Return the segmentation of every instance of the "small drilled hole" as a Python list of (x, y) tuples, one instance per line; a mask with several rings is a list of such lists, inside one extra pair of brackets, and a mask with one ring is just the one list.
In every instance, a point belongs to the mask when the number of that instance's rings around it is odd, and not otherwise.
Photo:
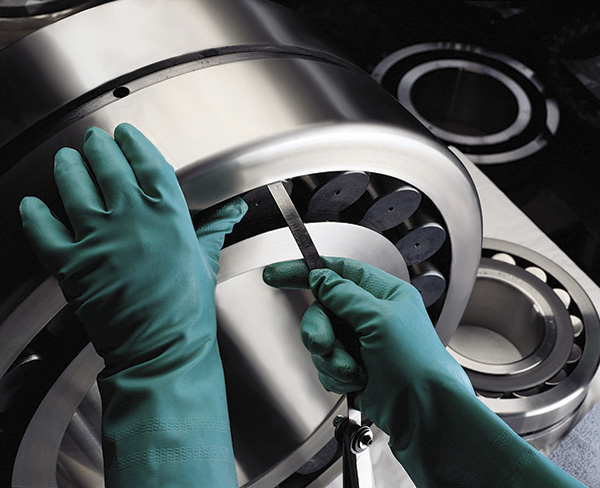
[(114, 97), (119, 98), (123, 98), (129, 95), (130, 91), (127, 87), (123, 86), (115, 89), (113, 92)]

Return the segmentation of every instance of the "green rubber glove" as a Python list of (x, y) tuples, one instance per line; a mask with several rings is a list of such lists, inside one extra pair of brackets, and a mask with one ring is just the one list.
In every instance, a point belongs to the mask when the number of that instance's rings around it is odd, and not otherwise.
[(216, 338), (216, 315), (214, 299), (218, 261), (224, 237), (243, 216), (247, 208), (242, 199), (236, 199), (206, 218), (196, 234), (173, 169), (150, 142), (132, 125), (122, 124), (115, 129), (115, 140), (102, 130), (93, 127), (85, 134), (83, 150), (96, 182), (91, 177), (80, 154), (73, 149), (63, 148), (56, 154), (54, 173), (56, 183), (69, 220), (70, 228), (55, 218), (44, 203), (33, 197), (23, 199), (20, 209), (24, 230), (40, 259), (56, 278), (106, 366), (98, 378), (103, 408), (102, 428), (106, 487), (238, 487), (228, 419), (224, 379)]
[[(301, 328), (303, 342), (311, 353), (322, 383), (326, 389), (339, 393), (355, 392), (355, 406), (390, 436), (390, 448), (418, 487), (583, 487), (523, 440), (477, 398), (464, 371), (445, 349), (439, 340), (418, 292), (414, 287), (374, 267), (350, 259), (324, 258), (329, 269), (308, 271), (303, 261), (280, 263), (265, 268), (263, 276), (266, 283), (279, 288), (310, 288), (316, 300), (305, 313)], [(332, 314), (347, 324), (357, 336), (360, 346), (360, 358), (355, 359), (345, 351), (330, 320)], [(360, 374), (363, 367), (367, 375)]]

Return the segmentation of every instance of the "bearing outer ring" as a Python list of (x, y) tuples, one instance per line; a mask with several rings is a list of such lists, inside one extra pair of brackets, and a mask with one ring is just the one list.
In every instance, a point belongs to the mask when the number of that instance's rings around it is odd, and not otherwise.
[[(504, 378), (492, 377), (482, 383), (483, 371), (470, 371), (450, 347), (449, 350), (465, 369), (472, 380), (479, 398), (513, 428), (518, 433), (524, 435), (546, 429), (560, 422), (574, 412), (585, 399), (592, 379), (600, 362), (600, 351), (597, 345), (600, 340), (600, 322), (596, 311), (589, 297), (579, 284), (563, 269), (543, 256), (517, 244), (495, 239), (485, 238), (483, 246), (483, 256), (490, 256), (502, 253), (512, 257), (515, 261), (517, 267), (523, 268), (532, 267), (540, 269), (547, 275), (547, 282), (551, 290), (561, 289), (567, 292), (571, 302), (563, 305), (557, 321), (558, 329), (564, 328), (564, 311), (569, 315), (574, 324), (583, 323), (583, 330), (573, 328), (572, 342), (581, 349), (581, 357), (573, 363), (564, 365), (565, 378), (555, 384), (548, 384), (547, 378), (534, 386), (534, 390), (519, 393), (519, 388), (526, 385), (517, 381), (511, 384), (511, 375)], [(501, 385), (504, 389), (500, 398), (478, 387), (483, 384), (487, 387)], [(542, 362), (534, 366), (529, 373), (531, 379), (537, 378), (541, 380), (549, 374), (538, 374), (535, 370), (542, 367)], [(527, 272), (522, 269), (515, 268), (516, 273)], [(558, 303), (552, 300), (554, 307)], [(475, 363), (468, 363), (472, 368)]]
[[(453, 42), (429, 42), (407, 46), (392, 52), (378, 63), (372, 73), (373, 78), (391, 93), (421, 122), (434, 134), (447, 143), (455, 146), (477, 164), (494, 164), (510, 162), (531, 156), (545, 147), (557, 131), (560, 119), (559, 105), (548, 94), (531, 69), (511, 57), (476, 46)], [(470, 134), (440, 126), (422, 113), (414, 99), (416, 85), (429, 75), (440, 74), (444, 71), (456, 73), (453, 97), (459, 93), (461, 84), (472, 91), (461, 78), (470, 77), (476, 84), (485, 81), (501, 86), (506, 95), (512, 99), (516, 107), (516, 113), (510, 122), (480, 134)], [(440, 112), (453, 111), (450, 106), (438, 108)], [(447, 122), (460, 123), (459, 119), (455, 120), (451, 117)], [(482, 115), (477, 109), (473, 109), (473, 114)], [(481, 86), (477, 86), (484, 93), (488, 92)]]

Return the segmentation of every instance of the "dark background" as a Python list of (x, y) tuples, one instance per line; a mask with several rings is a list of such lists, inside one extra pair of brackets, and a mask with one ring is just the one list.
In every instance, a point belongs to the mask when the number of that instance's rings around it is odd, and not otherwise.
[(558, 103), (561, 115), (559, 129), (546, 147), (539, 152), (522, 160), (501, 164), (479, 166), (485, 173), (596, 282), (600, 283), (600, 100), (582, 85), (561, 60), (597, 58), (600, 87), (600, 7), (597, 2), (535, 1), (455, 1), (451, 2), (415, 1), (278, 0), (298, 14), (315, 34), (369, 73), (387, 55), (405, 46), (422, 42), (460, 42), (474, 45), (512, 57), (532, 69), (547, 91)]

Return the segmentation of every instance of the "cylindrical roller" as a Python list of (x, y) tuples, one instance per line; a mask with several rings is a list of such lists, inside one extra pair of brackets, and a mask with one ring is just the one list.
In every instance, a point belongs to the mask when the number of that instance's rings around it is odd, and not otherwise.
[(308, 212), (329, 212), (334, 213), (343, 211), (356, 202), (365, 192), (369, 183), (369, 175), (361, 171), (347, 171), (340, 173), (326, 173), (299, 177), (297, 184), (300, 189), (310, 195), (307, 206)]
[(399, 225), (412, 215), (418, 208), (421, 202), (421, 195), (418, 190), (408, 185), (403, 185), (387, 193), (380, 193), (366, 211), (361, 222), (361, 224), (373, 227), (383, 232)]
[(429, 263), (425, 262), (418, 265), (412, 266), (410, 271), (412, 276), (411, 283), (421, 294), (425, 306), (428, 307), (435, 303), (443, 294), (446, 289), (447, 282), (442, 273)]
[(432, 257), (442, 246), (446, 239), (446, 233), (443, 227), (439, 224), (435, 222), (427, 222), (409, 230), (403, 237), (396, 242), (396, 246), (399, 250), (408, 266), (420, 263)]

